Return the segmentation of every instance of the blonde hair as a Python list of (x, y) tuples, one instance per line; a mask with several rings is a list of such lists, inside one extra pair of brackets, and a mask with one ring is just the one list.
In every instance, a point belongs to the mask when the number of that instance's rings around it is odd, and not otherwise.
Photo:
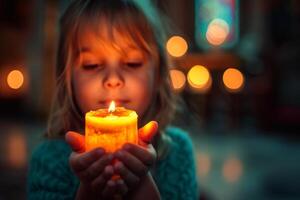
[[(166, 53), (164, 46), (166, 39), (166, 33), (164, 29), (166, 25), (162, 23), (161, 16), (155, 8), (150, 3), (150, 1), (140, 0), (131, 1), (129, 0), (78, 0), (72, 2), (63, 15), (60, 22), (60, 33), (58, 47), (56, 69), (56, 90), (48, 123), (48, 130), (45, 137), (52, 138), (63, 137), (68, 130), (82, 131), (84, 126), (84, 116), (81, 112), (76, 102), (72, 89), (71, 70), (74, 60), (79, 49), (78, 39), (81, 28), (87, 24), (95, 27), (99, 26), (99, 20), (106, 21), (106, 26), (115, 28), (130, 37), (140, 47), (152, 56), (157, 58), (158, 69), (158, 82), (159, 88), (144, 116), (141, 123), (142, 125), (151, 120), (156, 120), (159, 124), (159, 129), (161, 133), (170, 122), (174, 111), (175, 99), (171, 89), (169, 73), (169, 65), (170, 61)], [(159, 134), (155, 139), (156, 144), (161, 144), (164, 139), (164, 134)]]

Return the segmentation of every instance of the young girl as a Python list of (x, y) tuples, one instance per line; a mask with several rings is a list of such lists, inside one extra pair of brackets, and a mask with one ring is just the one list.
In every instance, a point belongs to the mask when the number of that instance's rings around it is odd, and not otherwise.
[[(67, 9), (61, 19), (56, 71), (57, 92), (49, 122), (49, 129), (46, 135), (46, 140), (35, 149), (30, 163), (28, 191), (30, 199), (164, 199), (198, 199), (195, 167), (191, 141), (185, 132), (177, 128), (167, 126), (173, 113), (174, 98), (171, 92), (169, 80), (167, 56), (164, 47), (166, 37), (156, 9), (148, 1), (112, 0), (74, 0)], [(114, 153), (110, 154), (99, 148), (89, 151), (84, 150), (84, 116), (87, 111), (108, 107), (111, 100), (116, 101), (117, 106), (122, 106), (136, 111), (139, 117), (139, 145), (126, 144)], [(111, 178), (115, 174), (119, 175), (118, 179)]]

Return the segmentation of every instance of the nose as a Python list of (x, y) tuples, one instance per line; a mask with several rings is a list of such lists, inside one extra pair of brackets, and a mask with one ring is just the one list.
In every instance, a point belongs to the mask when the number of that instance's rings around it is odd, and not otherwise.
[(124, 81), (120, 74), (117, 73), (119, 72), (114, 71), (113, 72), (109, 72), (105, 78), (104, 81), (104, 87), (108, 89), (111, 89), (120, 88), (124, 85)]

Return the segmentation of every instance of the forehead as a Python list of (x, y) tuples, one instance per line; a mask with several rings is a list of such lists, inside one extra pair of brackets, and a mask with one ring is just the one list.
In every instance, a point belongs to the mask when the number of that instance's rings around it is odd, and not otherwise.
[(100, 15), (98, 16), (94, 15), (89, 17), (87, 16), (80, 17), (76, 26), (74, 32), (70, 32), (71, 45), (69, 47), (72, 53), (76, 58), (84, 49), (96, 48), (105, 52), (107, 49), (101, 47), (106, 47), (110, 48), (112, 47), (117, 50), (121, 53), (126, 54), (128, 49), (132, 49), (137, 50), (144, 54), (147, 57), (153, 59), (158, 63), (159, 59), (159, 46), (155, 38), (156, 38), (153, 32), (148, 28), (150, 28), (144, 20), (137, 20), (137, 17), (134, 17), (127, 13), (129, 15), (125, 15), (124, 19), (116, 16), (115, 15), (110, 17), (105, 15)]
[(97, 30), (95, 30), (87, 27), (81, 30), (78, 35), (78, 45), (79, 51), (85, 50), (87, 48), (97, 48), (101, 47), (105, 48), (108, 47), (116, 49), (114, 50), (118, 50), (135, 49), (142, 50), (142, 47), (131, 37), (127, 34), (119, 31), (113, 27), (110, 29), (106, 26), (100, 26), (102, 27)]

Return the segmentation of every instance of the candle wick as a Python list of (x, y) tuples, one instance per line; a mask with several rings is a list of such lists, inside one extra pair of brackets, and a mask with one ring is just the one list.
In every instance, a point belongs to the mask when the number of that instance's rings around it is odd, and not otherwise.
[(109, 116), (113, 116), (114, 111), (112, 110), (108, 110), (108, 112)]

